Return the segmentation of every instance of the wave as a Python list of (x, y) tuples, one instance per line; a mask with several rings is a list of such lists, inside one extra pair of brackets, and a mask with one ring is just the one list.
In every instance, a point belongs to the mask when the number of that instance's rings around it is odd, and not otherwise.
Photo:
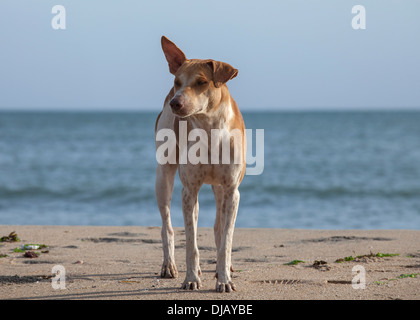
[(150, 199), (152, 195), (154, 198), (154, 189), (149, 191), (145, 192), (144, 188), (126, 186), (122, 186), (106, 188), (77, 188), (55, 189), (45, 187), (31, 186), (16, 189), (4, 187), (0, 187), (0, 199), (23, 199), (27, 198), (56, 199), (76, 199), (82, 201), (94, 201), (116, 199), (121, 199), (137, 201)]
[(19, 197), (33, 197), (54, 196), (64, 196), (70, 194), (69, 190), (65, 191), (53, 190), (46, 188), (34, 186), (27, 186), (29, 187), (24, 187), (16, 189), (14, 188), (0, 187), (0, 197), (10, 198)]
[(326, 188), (318, 187), (294, 186), (278, 186), (280, 185), (262, 186), (256, 187), (251, 185), (247, 185), (240, 188), (243, 194), (251, 190), (259, 189), (259, 192), (264, 192), (268, 194), (278, 196), (283, 194), (287, 194), (313, 196), (326, 198), (327, 197), (351, 196), (356, 197), (391, 197), (414, 198), (420, 197), (420, 187), (416, 187), (411, 189), (358, 189), (343, 187), (324, 187)]
[[(60, 189), (54, 189), (46, 187), (34, 186), (30, 186), (18, 188), (0, 187), (0, 200), (15, 199), (25, 199), (29, 198), (70, 200), (71, 199), (88, 202), (91, 201), (120, 200), (125, 202), (134, 201), (150, 201), (155, 199), (155, 191), (153, 187), (120, 185), (116, 186), (94, 188), (86, 186), (78, 188), (71, 187)], [(257, 189), (259, 194), (264, 193), (264, 198), (271, 197), (278, 197), (284, 195), (293, 196), (326, 198), (345, 197), (371, 197), (394, 198), (420, 198), (420, 187), (416, 187), (409, 189), (382, 189), (378, 188), (364, 189), (359, 189), (344, 187), (323, 187), (280, 185), (260, 185), (242, 184), (240, 188), (242, 198), (248, 195), (254, 196)]]

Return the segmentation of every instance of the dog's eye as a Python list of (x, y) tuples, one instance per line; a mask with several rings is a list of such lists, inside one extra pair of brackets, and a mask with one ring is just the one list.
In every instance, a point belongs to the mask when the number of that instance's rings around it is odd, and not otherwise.
[(181, 85), (181, 81), (177, 79), (174, 81), (174, 83), (176, 87), (180, 87)]
[(200, 79), (196, 81), (197, 85), (200, 85), (198, 86), (204, 85), (208, 83), (208, 81), (204, 79)]

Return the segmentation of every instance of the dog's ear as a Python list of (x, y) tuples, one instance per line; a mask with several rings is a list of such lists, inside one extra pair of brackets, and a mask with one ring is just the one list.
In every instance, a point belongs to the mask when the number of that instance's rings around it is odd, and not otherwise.
[(181, 65), (187, 60), (185, 54), (172, 42), (167, 38), (164, 36), (162, 36), (161, 41), (162, 48), (169, 66), (170, 73), (175, 74)]
[(213, 80), (215, 87), (219, 87), (226, 83), (228, 81), (236, 77), (238, 73), (238, 70), (234, 68), (230, 65), (226, 63), (218, 61), (210, 60), (206, 63), (211, 69), (213, 73)]

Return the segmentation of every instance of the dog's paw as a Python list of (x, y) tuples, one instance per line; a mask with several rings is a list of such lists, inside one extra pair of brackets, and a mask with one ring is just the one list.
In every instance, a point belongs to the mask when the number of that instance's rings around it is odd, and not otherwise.
[(161, 273), (161, 277), (164, 278), (177, 278), (178, 276), (178, 272), (175, 263), (169, 262), (170, 261), (165, 261), (162, 266)]
[(202, 286), (202, 284), (199, 275), (199, 271), (201, 270), (197, 270), (194, 272), (188, 272), (184, 281), (181, 288), (185, 290), (197, 290), (201, 288)]
[(216, 291), (219, 292), (223, 293), (224, 292), (229, 292), (236, 291), (236, 287), (232, 281), (228, 281), (227, 283), (217, 282), (216, 283)]
[[(232, 265), (231, 264), (230, 270), (232, 273), (236, 271), (234, 270)], [(215, 275), (215, 279), (218, 279), (218, 274), (216, 271)]]
[(181, 288), (185, 290), (197, 290), (201, 288), (202, 286), (200, 279), (199, 279), (195, 281), (190, 281), (186, 280), (184, 281)]

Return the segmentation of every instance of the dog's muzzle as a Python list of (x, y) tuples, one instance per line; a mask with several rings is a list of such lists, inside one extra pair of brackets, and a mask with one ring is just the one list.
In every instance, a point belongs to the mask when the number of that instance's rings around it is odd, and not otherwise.
[(174, 114), (175, 113), (180, 113), (181, 109), (184, 107), (185, 103), (185, 101), (183, 97), (181, 96), (176, 96), (169, 103)]

